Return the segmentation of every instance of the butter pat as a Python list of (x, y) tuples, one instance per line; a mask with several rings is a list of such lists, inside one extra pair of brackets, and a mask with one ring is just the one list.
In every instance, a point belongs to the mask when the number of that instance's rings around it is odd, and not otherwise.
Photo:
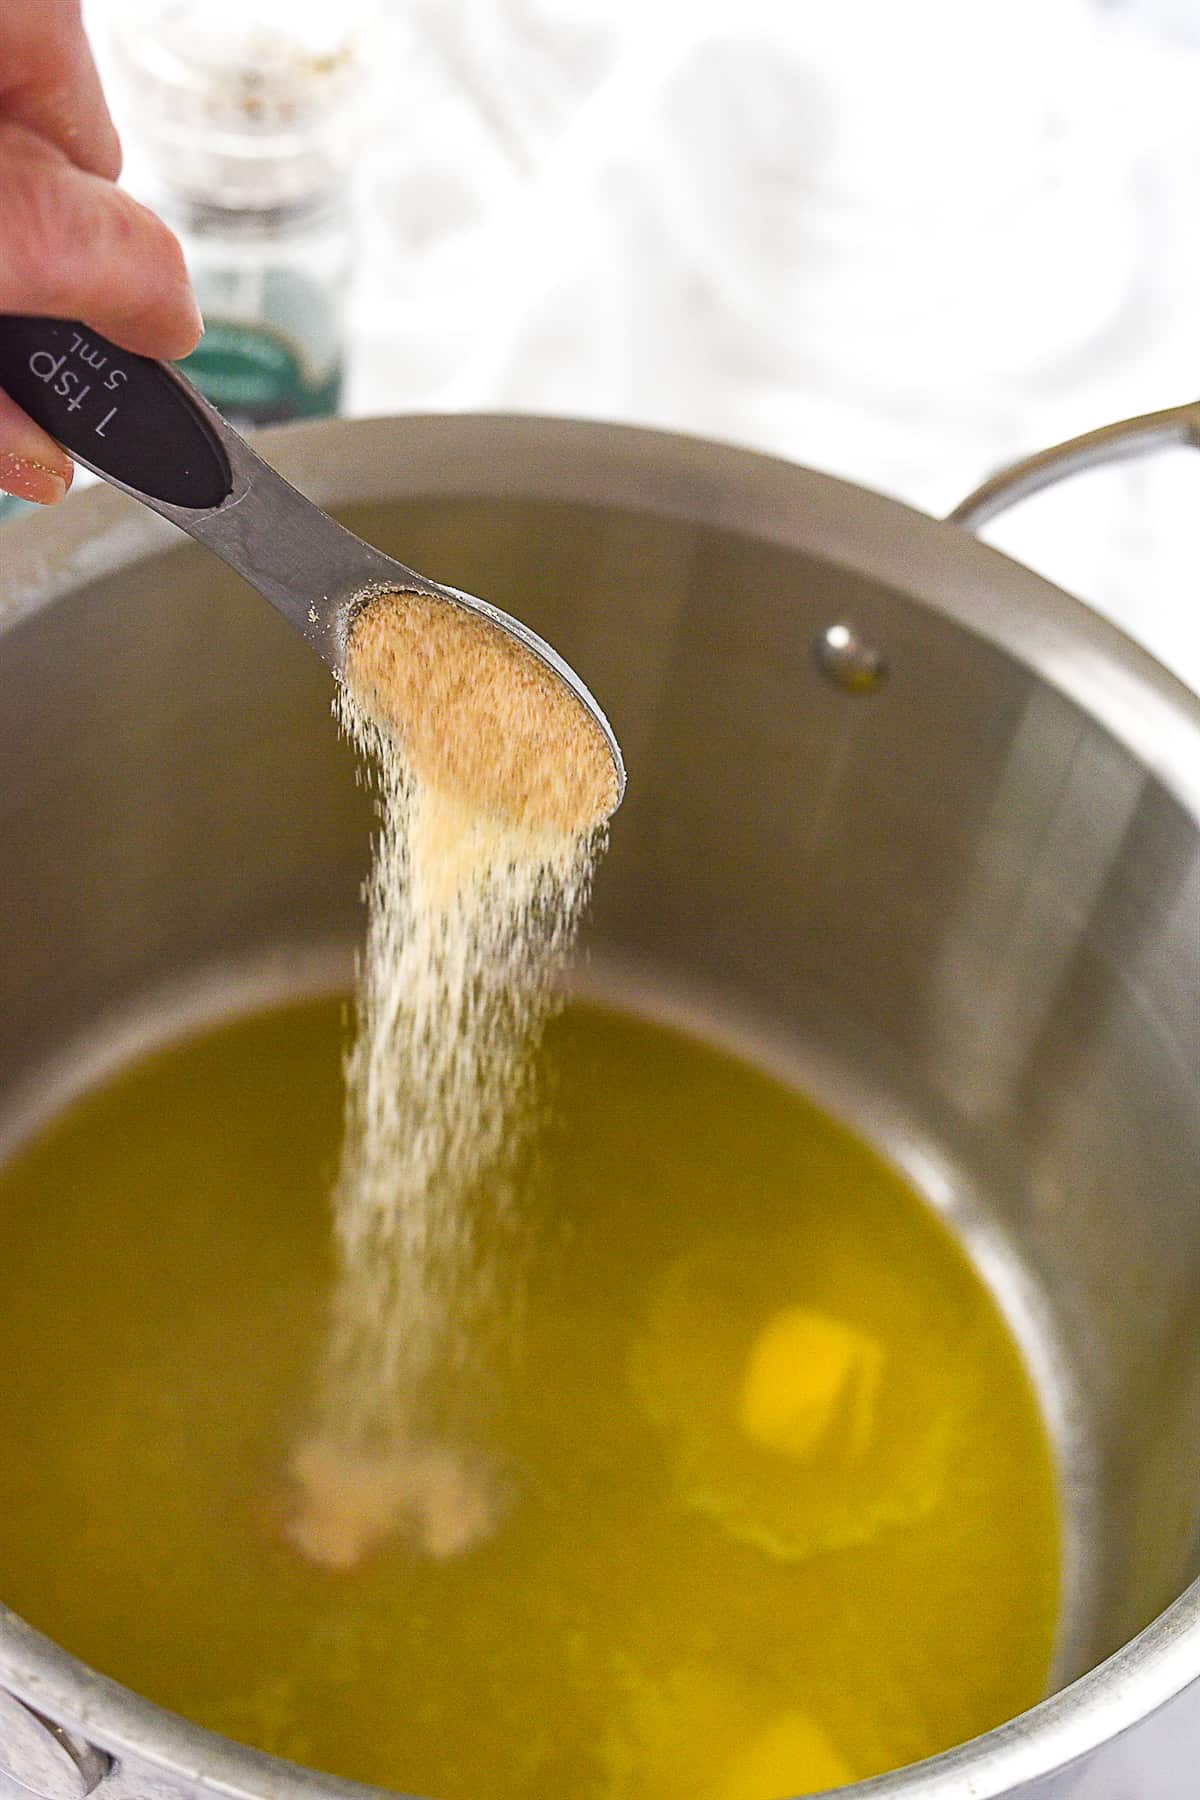
[(747, 1439), (763, 1449), (799, 1459), (811, 1456), (831, 1438), (854, 1456), (864, 1453), (873, 1436), (884, 1357), (878, 1341), (833, 1317), (800, 1305), (780, 1311), (757, 1336), (748, 1358), (739, 1398), (739, 1424)]
[(822, 1730), (807, 1714), (798, 1711), (782, 1714), (730, 1763), (718, 1788), (714, 1790), (712, 1800), (777, 1800), (780, 1795), (816, 1792), (850, 1783), (853, 1777), (852, 1771)]

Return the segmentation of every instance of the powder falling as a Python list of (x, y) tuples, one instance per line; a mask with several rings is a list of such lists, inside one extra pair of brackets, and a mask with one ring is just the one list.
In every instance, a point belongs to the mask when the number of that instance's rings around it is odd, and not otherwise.
[(491, 1530), (498, 1498), (486, 1475), (450, 1448), (434, 1397), (470, 1383), (474, 1328), (496, 1298), (490, 1280), (491, 1225), (479, 1208), (504, 1209), (513, 1164), (536, 1118), (530, 1059), (556, 1002), (557, 976), (574, 936), (607, 817), (617, 799), (616, 769), (602, 733), (564, 684), (498, 627), (458, 606), (417, 594), (373, 597), (355, 620), (337, 710), (342, 728), (376, 772), (381, 818), (369, 881), (367, 942), (358, 977), (355, 1036), (347, 1059), (344, 1141), (333, 1204), (338, 1270), (314, 1436), (297, 1448), (290, 1469), (296, 1500), (286, 1533), (310, 1561), (350, 1567), (379, 1542), (398, 1533), (431, 1555), (456, 1555)]

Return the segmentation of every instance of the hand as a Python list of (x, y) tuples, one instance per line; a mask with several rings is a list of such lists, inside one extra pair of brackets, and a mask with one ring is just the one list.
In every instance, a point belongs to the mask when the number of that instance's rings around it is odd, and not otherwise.
[[(121, 168), (120, 148), (80, 19), (79, 0), (0, 0), (0, 312), (41, 314), (80, 319), (125, 348), (153, 357), (179, 358), (195, 347), (203, 329), (179, 245), (167, 226), (114, 185)], [(64, 497), (74, 472), (69, 456), (0, 390), (0, 489), (47, 505)]]

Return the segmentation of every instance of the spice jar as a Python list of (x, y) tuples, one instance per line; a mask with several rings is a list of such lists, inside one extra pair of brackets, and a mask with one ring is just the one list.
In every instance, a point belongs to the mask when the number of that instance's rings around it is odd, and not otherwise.
[(201, 345), (180, 366), (216, 406), (243, 427), (331, 413), (338, 409), (343, 377), (345, 304), (351, 265), (349, 181), (353, 149), (352, 115), (365, 63), (365, 44), (373, 8), (359, 0), (345, 0), (335, 9), (310, 7), (301, 0), (125, 0), (114, 22), (113, 55), (126, 92), (125, 133), (133, 153), (134, 185), (180, 236), (207, 328)]

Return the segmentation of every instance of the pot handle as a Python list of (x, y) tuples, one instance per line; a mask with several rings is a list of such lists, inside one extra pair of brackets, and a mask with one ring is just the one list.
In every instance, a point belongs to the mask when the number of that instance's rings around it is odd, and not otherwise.
[(995, 473), (965, 497), (946, 517), (947, 521), (974, 532), (1016, 503), (1076, 473), (1113, 462), (1135, 459), (1151, 452), (1178, 445), (1200, 448), (1200, 400), (1109, 424), (1015, 462)]

